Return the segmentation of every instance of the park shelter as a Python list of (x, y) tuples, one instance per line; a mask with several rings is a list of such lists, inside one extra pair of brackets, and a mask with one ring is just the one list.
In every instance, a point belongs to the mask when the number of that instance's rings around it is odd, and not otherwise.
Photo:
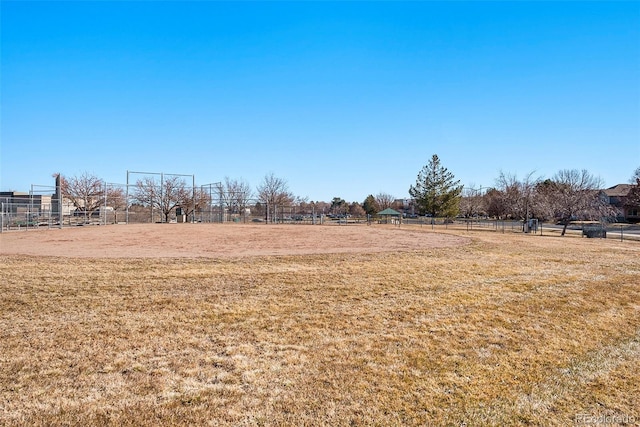
[(388, 223), (396, 224), (400, 222), (401, 213), (393, 209), (389, 208), (387, 208), (382, 211), (377, 213), (377, 216), (382, 218), (381, 222)]

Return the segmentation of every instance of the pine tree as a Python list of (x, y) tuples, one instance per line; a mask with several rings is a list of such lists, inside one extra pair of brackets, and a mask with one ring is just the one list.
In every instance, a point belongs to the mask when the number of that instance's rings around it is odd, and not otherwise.
[(455, 179), (454, 175), (441, 165), (440, 160), (437, 155), (434, 154), (426, 166), (424, 166), (418, 174), (416, 184), (411, 186), (408, 193), (414, 198), (419, 209), (422, 214), (429, 214), (433, 217), (452, 217), (457, 215), (459, 211), (459, 204), (463, 186), (459, 185), (460, 181)]
[(376, 201), (374, 196), (373, 195), (369, 195), (364, 201), (362, 205), (363, 208), (368, 215), (374, 215), (378, 211), (378, 207), (376, 205)]

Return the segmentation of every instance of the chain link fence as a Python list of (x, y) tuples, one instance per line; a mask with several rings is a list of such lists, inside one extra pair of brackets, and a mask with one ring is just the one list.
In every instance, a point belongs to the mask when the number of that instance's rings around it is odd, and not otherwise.
[[(6, 231), (116, 224), (155, 223), (207, 223), (340, 225), (385, 223), (397, 226), (417, 226), (435, 229), (460, 228), (470, 231), (520, 232), (544, 235), (559, 234), (563, 226), (530, 220), (526, 223), (514, 220), (430, 218), (413, 215), (390, 218), (372, 217), (355, 218), (348, 215), (332, 215), (316, 209), (313, 204), (298, 205), (285, 203), (279, 204), (269, 204), (254, 198), (246, 198), (242, 195), (226, 193), (215, 187), (210, 187), (200, 199), (193, 198), (191, 202), (172, 202), (167, 209), (160, 210), (161, 203), (142, 204), (133, 194), (132, 188), (122, 184), (105, 184), (104, 194), (91, 211), (85, 211), (64, 198), (61, 203), (56, 198), (55, 187), (33, 186), (30, 193), (0, 193), (0, 232)], [(618, 223), (610, 224), (590, 224), (576, 222), (567, 228), (567, 233), (585, 237), (616, 238), (627, 240), (640, 240), (640, 225)], [(189, 187), (186, 192), (194, 194), (203, 187), (193, 188)]]

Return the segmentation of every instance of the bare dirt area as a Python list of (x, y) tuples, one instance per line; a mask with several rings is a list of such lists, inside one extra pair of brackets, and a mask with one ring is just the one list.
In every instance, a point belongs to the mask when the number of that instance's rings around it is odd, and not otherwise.
[(340, 253), (374, 253), (418, 250), (430, 248), (459, 246), (469, 243), (470, 239), (458, 236), (428, 232), (421, 229), (405, 229), (388, 226), (369, 226), (361, 225), (339, 226), (317, 226), (213, 224), (136, 224), (132, 225), (94, 226), (58, 229), (35, 230), (0, 234), (0, 255), (20, 255), (95, 258), (223, 258), (268, 255), (294, 255)]

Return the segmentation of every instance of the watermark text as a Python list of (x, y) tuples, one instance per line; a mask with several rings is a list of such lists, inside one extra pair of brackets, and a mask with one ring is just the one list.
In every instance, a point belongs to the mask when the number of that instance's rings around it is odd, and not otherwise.
[(593, 414), (579, 413), (574, 416), (574, 423), (582, 425), (596, 425), (600, 426), (605, 425), (635, 425), (637, 420), (635, 416), (624, 414)]

